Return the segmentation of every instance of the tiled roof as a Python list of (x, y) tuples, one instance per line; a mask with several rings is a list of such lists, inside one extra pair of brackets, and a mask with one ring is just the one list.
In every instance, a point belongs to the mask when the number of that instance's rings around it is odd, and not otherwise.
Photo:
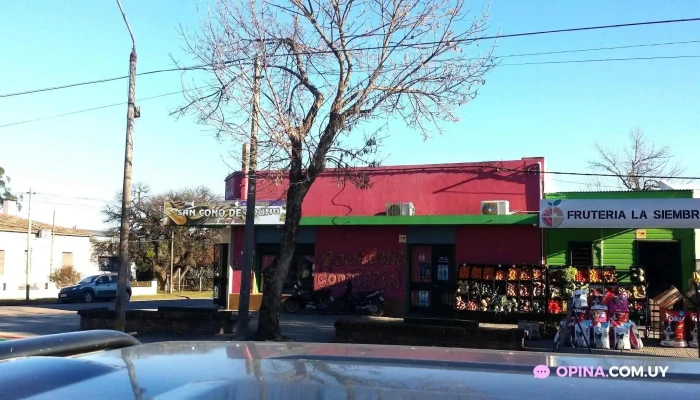
[[(23, 218), (0, 214), (0, 231), (13, 232), (27, 232), (28, 226), (28, 220)], [(91, 236), (91, 232), (84, 230), (56, 226), (54, 232), (56, 235), (79, 236)], [(36, 221), (32, 221), (32, 232), (37, 234), (40, 229), (48, 230), (52, 230), (52, 225)]]

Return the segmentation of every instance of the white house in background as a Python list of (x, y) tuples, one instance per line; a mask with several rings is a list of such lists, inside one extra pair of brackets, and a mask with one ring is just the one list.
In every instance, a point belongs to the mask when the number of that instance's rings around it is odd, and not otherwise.
[[(99, 272), (98, 264), (91, 259), (91, 232), (77, 229), (56, 226), (52, 233), (52, 224), (32, 221), (31, 250), (31, 269), (29, 275), (30, 294), (31, 298), (52, 297), (57, 296), (57, 290), (54, 284), (48, 281), (51, 269), (72, 266), (85, 276)], [(4, 201), (0, 215), (0, 299), (21, 299), (25, 297), (27, 239), (28, 220), (16, 216), (17, 212), (16, 203), (12, 201)]]

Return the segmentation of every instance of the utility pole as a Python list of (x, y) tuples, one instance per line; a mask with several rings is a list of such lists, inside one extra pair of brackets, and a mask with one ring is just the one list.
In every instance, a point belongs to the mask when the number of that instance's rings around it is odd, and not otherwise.
[(171, 232), (170, 251), (170, 278), (169, 293), (172, 293), (173, 289), (173, 281), (174, 277), (173, 273), (174, 255), (174, 231)]
[(135, 104), (135, 83), (137, 58), (134, 37), (128, 21), (121, 4), (120, 0), (116, 0), (132, 41), (132, 49), (130, 55), (129, 69), (128, 100), (127, 122), (124, 167), (122, 199), (121, 222), (119, 250), (119, 262), (118, 285), (117, 289), (115, 330), (125, 332), (126, 324), (125, 318), (126, 304), (126, 284), (130, 270), (129, 248), (131, 188), (134, 120), (140, 113)]
[(32, 241), (32, 230), (31, 207), (31, 197), (33, 193), (30, 187), (28, 194), (28, 219), (27, 242), (26, 264), (25, 275), (25, 289), (26, 301), (30, 300), (30, 273), (31, 269)]
[(55, 227), (56, 213), (57, 212), (53, 211), (53, 218), (51, 236), (50, 258), (50, 272), (53, 272), (54, 268), (54, 247)]
[(247, 176), (248, 182), (248, 187), (245, 229), (245, 239), (243, 255), (243, 268), (242, 270), (237, 332), (242, 335), (248, 335), (248, 325), (250, 298), (252, 266), (254, 257), (255, 241), (254, 224), (255, 214), (256, 192), (257, 146), (258, 120), (260, 85), (259, 83), (261, 67), (259, 57), (256, 57), (254, 63), (253, 89), (250, 146), (250, 154), (249, 167)]

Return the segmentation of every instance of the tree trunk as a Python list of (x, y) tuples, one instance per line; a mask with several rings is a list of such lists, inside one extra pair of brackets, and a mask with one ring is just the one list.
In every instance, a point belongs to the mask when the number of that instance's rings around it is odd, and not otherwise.
[(301, 208), (303, 199), (308, 189), (305, 182), (290, 179), (290, 184), (287, 194), (286, 215), (280, 249), (272, 264), (263, 272), (264, 291), (259, 316), (257, 330), (254, 336), (254, 340), (265, 340), (280, 341), (286, 339), (282, 336), (279, 322), (283, 285), (287, 277), (291, 261), (294, 255), (297, 233), (301, 217)]

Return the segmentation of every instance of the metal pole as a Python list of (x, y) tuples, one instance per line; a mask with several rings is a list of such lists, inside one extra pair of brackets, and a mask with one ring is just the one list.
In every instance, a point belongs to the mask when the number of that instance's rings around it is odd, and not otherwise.
[(56, 226), (55, 220), (56, 214), (54, 210), (53, 213), (53, 220), (52, 225), (51, 240), (50, 261), (50, 271), (53, 272), (54, 268), (54, 240), (55, 236), (54, 231), (55, 233), (55, 224)]
[(171, 232), (170, 251), (170, 278), (169, 293), (171, 294), (173, 290), (173, 281), (174, 277), (173, 273), (174, 257), (174, 231)]
[(137, 57), (134, 37), (127, 19), (119, 0), (116, 0), (132, 41), (132, 48), (129, 60), (130, 60), (128, 92), (128, 104), (125, 151), (122, 199), (121, 226), (120, 232), (119, 255), (119, 263), (118, 286), (117, 290), (115, 330), (121, 331), (125, 331), (126, 325), (125, 317), (126, 305), (126, 284), (130, 268), (129, 249), (129, 236), (130, 232), (129, 219), (130, 215), (132, 166), (134, 121), (137, 112), (135, 104), (135, 87), (136, 67)]
[(32, 230), (31, 207), (31, 202), (32, 190), (30, 187), (28, 194), (28, 219), (27, 242), (26, 267), (25, 272), (25, 289), (26, 301), (30, 300), (30, 284), (31, 258)]
[(251, 125), (250, 150), (250, 156), (248, 176), (248, 189), (246, 213), (245, 238), (243, 256), (243, 266), (241, 278), (241, 283), (237, 332), (242, 335), (247, 335), (248, 331), (248, 325), (251, 285), (252, 266), (254, 257), (255, 241), (254, 227), (256, 192), (257, 147), (258, 115), (259, 103), (260, 60), (256, 56), (254, 64), (253, 91)]

